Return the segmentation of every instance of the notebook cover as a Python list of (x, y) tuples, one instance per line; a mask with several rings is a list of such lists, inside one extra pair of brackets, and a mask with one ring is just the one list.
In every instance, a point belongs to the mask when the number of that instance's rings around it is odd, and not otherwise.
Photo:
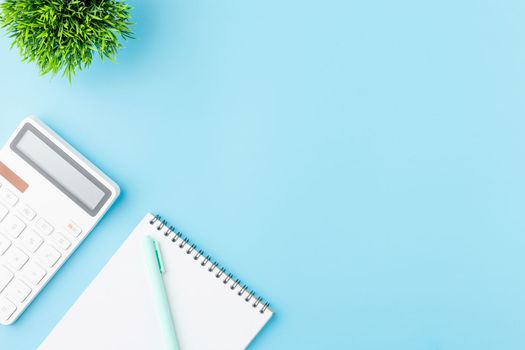
[(148, 213), (99, 274), (40, 346), (39, 350), (82, 349), (165, 349), (164, 343), (154, 305), (148, 276), (144, 265), (142, 239), (143, 234), (149, 234), (159, 242), (166, 271), (164, 279), (169, 297), (181, 350), (223, 349), (230, 350), (245, 349), (274, 313), (265, 302), (199, 250), (157, 217)]

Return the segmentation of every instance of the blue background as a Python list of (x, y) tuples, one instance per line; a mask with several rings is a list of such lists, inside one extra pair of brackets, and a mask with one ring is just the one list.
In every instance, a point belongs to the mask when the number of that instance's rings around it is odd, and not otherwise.
[(6, 140), (23, 116), (32, 113), (42, 118), (121, 185), (123, 195), (92, 234), (13, 327), (0, 327), (1, 349), (32, 349), (41, 342), (147, 211), (160, 212), (270, 301), (277, 315), (254, 342), (252, 349), (330, 348), (361, 349), (525, 349), (525, 303), (525, 215), (525, 2), (515, 0), (429, 1), (271, 0), (259, 1), (161, 0), (153, 2), (133, 0), (136, 36), (119, 55), (117, 64), (96, 62), (91, 69), (78, 75), (71, 87), (64, 78), (39, 77), (34, 65), (21, 63), (5, 35), (0, 40), (1, 140)]

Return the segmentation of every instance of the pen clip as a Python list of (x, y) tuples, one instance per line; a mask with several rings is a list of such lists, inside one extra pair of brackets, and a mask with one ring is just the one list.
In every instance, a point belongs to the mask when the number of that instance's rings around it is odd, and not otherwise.
[(162, 258), (160, 249), (157, 241), (155, 240), (153, 240), (153, 241), (155, 252), (156, 259), (158, 264), (159, 270), (161, 273), (161, 274), (165, 272), (165, 270)]

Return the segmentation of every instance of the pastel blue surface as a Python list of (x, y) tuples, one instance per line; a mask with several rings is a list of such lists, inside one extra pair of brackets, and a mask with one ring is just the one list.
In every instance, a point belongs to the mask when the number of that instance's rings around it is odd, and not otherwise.
[(6, 140), (23, 116), (32, 113), (38, 115), (122, 185), (123, 195), (97, 228), (14, 326), (0, 328), (1, 349), (33, 349), (41, 342), (147, 211), (160, 212), (272, 303), (277, 315), (252, 345), (252, 349), (508, 349), (525, 349), (525, 290), (525, 136), (525, 5), (524, 1), (293, 1), (184, 1), (162, 0), (154, 2), (133, 1), (137, 40), (128, 42), (115, 64), (97, 62), (89, 71), (79, 74), (71, 87), (64, 79), (39, 77), (34, 66), (23, 64), (5, 36), (0, 39), (1, 140)]

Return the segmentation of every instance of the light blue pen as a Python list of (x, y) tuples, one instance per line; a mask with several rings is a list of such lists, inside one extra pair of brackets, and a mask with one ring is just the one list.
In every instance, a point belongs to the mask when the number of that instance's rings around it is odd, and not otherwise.
[(179, 350), (179, 347), (169, 301), (163, 279), (162, 275), (165, 271), (159, 247), (157, 241), (149, 236), (144, 236), (143, 241), (147, 271), (148, 269), (149, 272), (151, 284), (162, 330), (164, 334), (167, 349), (172, 350)]

